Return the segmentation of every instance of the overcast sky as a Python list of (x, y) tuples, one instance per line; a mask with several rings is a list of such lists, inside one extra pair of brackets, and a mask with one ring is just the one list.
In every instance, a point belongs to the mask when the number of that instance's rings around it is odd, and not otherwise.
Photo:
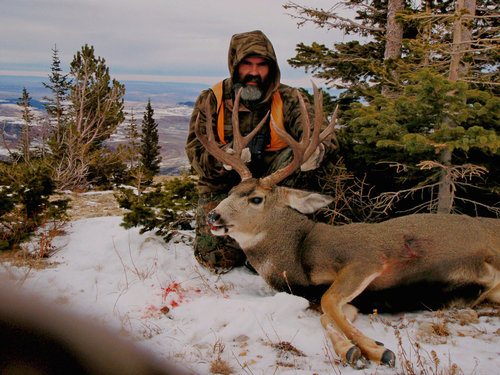
[[(95, 47), (95, 54), (104, 58), (113, 76), (119, 79), (155, 80), (212, 83), (228, 75), (227, 52), (230, 39), (233, 34), (258, 29), (262, 30), (272, 42), (278, 56), (283, 82), (307, 87), (311, 74), (306, 74), (303, 69), (292, 69), (285, 61), (294, 56), (297, 43), (315, 41), (329, 45), (345, 39), (339, 32), (321, 29), (311, 24), (298, 29), (296, 22), (282, 6), (287, 0), (32, 0), (2, 0), (0, 15), (0, 75), (33, 72), (48, 73), (51, 62), (52, 48), (57, 45), (63, 69), (67, 70), (74, 54), (86, 43)], [(296, 0), (316, 7), (328, 9), (335, 4), (336, 0)]]

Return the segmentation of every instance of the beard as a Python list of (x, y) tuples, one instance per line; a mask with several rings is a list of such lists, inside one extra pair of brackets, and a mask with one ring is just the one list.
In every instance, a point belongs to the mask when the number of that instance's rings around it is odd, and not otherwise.
[(243, 86), (243, 88), (241, 94), (241, 99), (245, 101), (250, 101), (252, 102), (257, 101), (261, 99), (263, 95), (263, 92), (260, 87), (251, 85), (249, 86)]
[[(243, 88), (241, 94), (241, 99), (248, 102), (254, 102), (260, 100), (263, 96), (265, 92), (265, 85), (262, 80), (259, 76), (255, 76), (247, 75), (242, 82), (236, 83), (234, 87), (236, 92), (241, 88)], [(249, 82), (256, 82), (258, 85), (248, 85)]]

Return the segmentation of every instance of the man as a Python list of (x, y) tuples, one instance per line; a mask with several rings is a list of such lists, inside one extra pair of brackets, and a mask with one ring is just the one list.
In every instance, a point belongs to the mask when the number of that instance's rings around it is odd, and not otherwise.
[[(247, 134), (270, 112), (274, 120), (296, 139), (300, 139), (303, 118), (302, 120), (297, 90), (280, 83), (280, 71), (272, 44), (262, 32), (258, 30), (234, 35), (230, 43), (228, 58), (228, 65), (231, 76), (210, 89), (203, 91), (198, 98), (192, 114), (186, 148), (188, 159), (199, 176), (198, 188), (200, 197), (196, 217), (196, 236), (194, 246), (195, 256), (200, 263), (217, 272), (225, 272), (244, 263), (245, 257), (236, 242), (228, 237), (213, 237), (206, 222), (206, 214), (226, 197), (229, 190), (240, 182), (239, 175), (210, 155), (197, 139), (194, 130), (194, 123), (199, 113), (201, 129), (205, 128), (207, 116), (211, 116), (217, 140), (224, 150), (231, 153), (233, 101), (237, 91), (242, 88), (239, 109), (239, 122), (242, 135)], [(280, 138), (268, 123), (261, 130), (242, 153), (242, 158), (247, 164), (254, 177), (258, 177), (269, 174), (285, 165), (292, 153), (286, 142)], [(313, 155), (301, 167), (302, 171), (312, 170), (318, 167), (325, 153), (325, 145), (320, 144)], [(211, 113), (205, 113), (205, 104), (208, 97), (211, 105)]]

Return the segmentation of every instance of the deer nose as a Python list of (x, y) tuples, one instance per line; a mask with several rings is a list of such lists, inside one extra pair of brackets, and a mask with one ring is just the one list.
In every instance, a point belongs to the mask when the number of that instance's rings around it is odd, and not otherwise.
[(221, 216), (216, 212), (213, 210), (209, 212), (207, 216), (207, 221), (208, 223), (213, 225), (214, 224), (219, 220)]

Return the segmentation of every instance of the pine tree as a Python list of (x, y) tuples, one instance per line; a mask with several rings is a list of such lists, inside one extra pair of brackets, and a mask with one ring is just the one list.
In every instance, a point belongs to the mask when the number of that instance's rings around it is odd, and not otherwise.
[(22, 114), (22, 118), (24, 122), (21, 128), (21, 134), (18, 149), (23, 159), (26, 163), (30, 163), (31, 147), (32, 139), (31, 128), (34, 117), (31, 111), (31, 98), (26, 88), (23, 88), (22, 95), (17, 103), (17, 105), (21, 108)]
[(140, 141), (139, 143), (140, 135), (138, 131), (137, 125), (133, 110), (132, 109), (130, 119), (128, 124), (126, 128), (126, 135), (127, 141), (126, 150), (127, 162), (129, 169), (134, 169), (136, 165), (138, 158)]
[[(309, 21), (322, 28), (342, 30), (346, 35), (359, 35), (358, 40), (337, 43), (331, 48), (314, 42), (309, 46), (302, 43), (298, 44), (296, 50), (298, 55), (288, 60), (290, 65), (312, 71), (316, 77), (326, 80), (327, 84), (331, 87), (345, 90), (341, 96), (345, 102), (357, 101), (361, 97), (369, 100), (374, 93), (392, 85), (395, 75), (392, 61), (400, 57), (403, 45), (403, 38), (410, 38), (415, 34), (415, 30), (407, 25), (404, 29), (397, 18), (398, 12), (402, 11), (408, 6), (401, 0), (373, 0), (369, 1), (347, 0), (337, 4), (329, 10), (318, 9), (289, 2), (283, 7), (294, 12), (291, 16), (298, 20), (299, 27)], [(356, 11), (356, 16), (351, 18), (343, 16), (343, 10)], [(368, 39), (366, 43), (359, 42)]]
[[(336, 6), (327, 11), (289, 3), (285, 7), (294, 10), (299, 23), (312, 22), (321, 27), (338, 29), (364, 37), (367, 42), (352, 41), (335, 44), (331, 49), (313, 42), (311, 46), (298, 44), (296, 57), (289, 60), (292, 66), (312, 70), (315, 76), (325, 79), (330, 86), (345, 89), (340, 101), (341, 121), (348, 126), (342, 130), (344, 143), (341, 152), (347, 165), (362, 179), (367, 174), (367, 180), (380, 193), (402, 189), (408, 191), (420, 186), (433, 186), (440, 192), (426, 192), (422, 199), (440, 212), (449, 212), (453, 209), (464, 209), (471, 214), (477, 214), (476, 208), (484, 203), (490, 207), (498, 204), (498, 194), (477, 194), (478, 187), (498, 191), (500, 180), (494, 172), (498, 161), (498, 96), (498, 49), (494, 43), (500, 18), (492, 0), (428, 0), (416, 3), (397, 0), (349, 0), (336, 4), (357, 12), (354, 19), (342, 18)], [(463, 177), (466, 169), (474, 177), (474, 183), (465, 188)], [(389, 167), (390, 163), (406, 170), (404, 177)], [(406, 107), (406, 112), (398, 112), (405, 101), (413, 104)], [(421, 90), (419, 94), (412, 92), (412, 85)], [(458, 189), (463, 197), (456, 197)], [(420, 97), (419, 102), (414, 102), (414, 97)], [(467, 199), (475, 204), (464, 204)]]
[[(470, 89), (465, 82), (452, 82), (431, 70), (420, 70), (409, 77), (405, 91), (396, 98), (389, 98), (379, 94), (368, 105), (356, 103), (347, 111), (348, 123), (342, 132), (345, 141), (343, 154), (349, 167), (367, 175), (367, 180), (376, 185), (377, 193), (381, 194), (381, 207), (385, 210), (422, 210), (439, 212), (442, 204), (441, 187), (443, 175), (451, 188), (447, 211), (467, 212), (471, 214), (494, 215), (500, 214), (500, 210), (494, 207), (498, 205), (500, 186), (498, 178), (498, 164), (500, 160), (500, 137), (496, 131), (500, 126), (500, 99), (490, 93)], [(444, 164), (441, 155), (444, 150), (449, 150), (450, 163)]]
[(55, 121), (55, 129), (52, 135), (50, 145), (55, 156), (60, 156), (58, 151), (61, 146), (64, 130), (67, 125), (67, 116), (64, 104), (70, 85), (67, 75), (62, 73), (61, 63), (58, 55), (59, 53), (57, 46), (54, 45), (52, 58), (51, 73), (49, 76), (49, 83), (43, 83), (43, 86), (51, 90), (52, 94), (52, 97), (45, 96), (43, 99), (48, 103), (45, 106), (46, 112)]
[(140, 149), (141, 161), (142, 166), (144, 167), (151, 178), (155, 175), (159, 174), (161, 159), (160, 152), (161, 146), (159, 146), (158, 126), (153, 117), (154, 113), (150, 100), (148, 100), (142, 123), (141, 145)]
[(71, 85), (69, 97), (71, 101), (71, 112), (74, 130), (78, 135), (80, 144), (88, 145), (92, 151), (103, 147), (103, 142), (108, 139), (117, 126), (124, 120), (123, 105), (123, 97), (125, 93), (125, 87), (116, 80), (111, 78), (104, 58), (94, 56), (94, 46), (85, 45), (78, 51), (70, 65), (70, 75), (73, 80)]
[(70, 103), (68, 110), (68, 123), (61, 138), (63, 154), (55, 162), (55, 179), (60, 182), (59, 188), (86, 188), (93, 181), (109, 181), (108, 177), (101, 174), (108, 173), (110, 168), (102, 168), (111, 162), (115, 164), (114, 158), (105, 147), (105, 142), (124, 119), (123, 106), (123, 97), (125, 93), (125, 87), (116, 80), (111, 78), (104, 59), (100, 57), (96, 57), (92, 46), (85, 45), (75, 55), (70, 65), (70, 74), (71, 81), (67, 98)]
[(498, 31), (500, 24), (500, 14), (494, 0), (463, 0), (435, 1), (422, 1), (422, 6), (401, 16), (402, 22), (414, 24), (419, 31), (415, 38), (405, 41), (410, 64), (407, 69), (431, 68), (439, 72), (453, 82), (458, 81), (468, 82), (473, 88), (498, 92), (499, 73), (497, 64), (499, 56), (498, 41)]
[[(454, 82), (450, 73), (456, 74), (458, 80), (468, 82), (481, 89), (498, 90), (498, 31), (500, 16), (493, 0), (428, 0), (420, 2), (405, 2), (401, 0), (345, 0), (328, 10), (317, 9), (288, 2), (284, 7), (294, 12), (291, 16), (298, 20), (299, 26), (309, 22), (323, 28), (341, 30), (347, 35), (358, 35), (358, 40), (336, 43), (331, 48), (314, 42), (310, 45), (297, 44), (297, 55), (288, 61), (293, 66), (312, 71), (314, 76), (326, 80), (329, 86), (346, 90), (343, 97), (358, 101), (360, 97), (368, 101), (378, 92), (392, 92), (396, 95), (404, 90), (405, 76), (423, 68), (433, 68)], [(355, 11), (355, 17), (349, 18), (341, 16), (343, 10)]]

